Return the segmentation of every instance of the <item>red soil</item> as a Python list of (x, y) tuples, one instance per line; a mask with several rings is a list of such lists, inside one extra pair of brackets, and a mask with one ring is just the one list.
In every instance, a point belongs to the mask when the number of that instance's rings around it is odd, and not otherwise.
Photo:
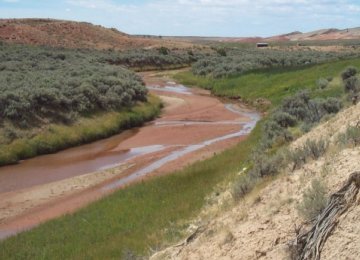
[[(17, 174), (17, 178), (21, 179), (23, 186), (16, 188), (5, 193), (0, 193), (0, 212), (10, 212), (9, 216), (0, 216), (0, 238), (28, 229), (45, 221), (74, 211), (106, 195), (110, 191), (104, 191), (103, 187), (133, 173), (138, 170), (158, 160), (185, 145), (198, 144), (204, 141), (236, 132), (242, 127), (238, 124), (223, 124), (222, 121), (240, 122), (249, 120), (245, 117), (229, 111), (224, 106), (218, 99), (211, 96), (204, 90), (192, 90), (193, 94), (189, 95), (160, 91), (152, 91), (163, 97), (168, 105), (164, 111), (163, 115), (153, 123), (139, 129), (136, 133), (129, 135), (125, 139), (119, 138), (120, 142), (116, 143), (117, 137), (110, 146), (105, 145), (100, 141), (101, 145), (106, 147), (105, 153), (114, 153), (132, 148), (154, 145), (165, 145), (165, 149), (136, 157), (126, 161), (126, 165), (133, 166), (127, 169), (119, 168), (112, 170), (111, 174), (103, 172), (109, 176), (104, 181), (104, 176), (98, 177), (89, 174), (89, 182), (87, 186), (78, 186), (74, 184), (76, 178), (86, 178), (74, 173), (73, 176), (63, 176), (56, 181), (61, 181), (65, 188), (63, 192), (59, 191), (52, 196), (46, 197), (42, 192), (58, 187), (57, 182), (51, 181), (41, 181), (34, 186), (31, 175)], [(246, 137), (237, 137), (224, 141), (218, 142), (191, 153), (187, 154), (180, 158), (167, 163), (147, 176), (135, 181), (141, 181), (151, 176), (166, 174), (178, 170), (191, 163), (210, 157), (215, 153), (235, 145)], [(147, 84), (163, 86), (168, 79), (164, 78), (154, 80), (151, 73), (142, 74)], [(188, 121), (205, 122), (205, 124), (185, 125), (166, 124), (159, 126), (154, 123), (165, 123), (169, 121)], [(3, 184), (9, 183), (13, 180), (9, 174), (2, 178), (2, 171), (0, 167), (0, 179)], [(46, 176), (55, 175), (45, 169), (41, 179), (46, 180)], [(24, 200), (19, 202), (19, 194), (24, 194)], [(211, 122), (218, 122), (218, 124), (207, 124)], [(84, 151), (89, 148), (85, 146)], [(99, 155), (104, 152), (99, 151)]]

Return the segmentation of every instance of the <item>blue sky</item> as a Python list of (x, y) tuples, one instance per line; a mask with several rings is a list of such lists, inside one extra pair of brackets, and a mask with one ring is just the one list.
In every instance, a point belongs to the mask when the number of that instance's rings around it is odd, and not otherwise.
[(109, 27), (114, 27), (127, 33), (136, 34), (171, 35), (227, 36), (268, 36), (295, 31), (295, 30), (305, 32), (325, 28), (347, 28), (360, 26), (360, 0), (217, 0), (128, 0), (4, 0), (0, 0), (0, 18), (51, 18), (84, 21)]

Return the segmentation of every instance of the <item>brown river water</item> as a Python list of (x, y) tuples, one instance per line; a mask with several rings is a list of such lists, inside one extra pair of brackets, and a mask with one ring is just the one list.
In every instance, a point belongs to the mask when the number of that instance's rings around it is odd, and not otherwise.
[[(0, 238), (5, 238), (18, 232), (32, 227), (47, 220), (75, 210), (94, 200), (128, 184), (135, 182), (155, 173), (163, 174), (183, 167), (188, 163), (207, 157), (214, 152), (225, 149), (237, 143), (250, 133), (260, 118), (259, 114), (234, 104), (225, 104), (205, 91), (196, 89), (191, 89), (162, 78), (153, 77), (148, 72), (143, 75), (150, 91), (163, 99), (166, 106), (161, 117), (142, 127), (129, 130), (109, 138), (59, 152), (54, 154), (46, 155), (23, 161), (16, 165), (0, 167)], [(90, 191), (97, 194), (82, 203), (77, 201), (75, 206), (68, 207), (70, 199), (64, 204), (67, 195), (65, 191), (57, 198), (43, 198), (44, 204), (39, 203), (25, 204), (31, 200), (31, 195), (23, 201), (17, 197), (21, 194), (32, 194), (46, 185), (50, 185), (89, 173), (98, 172), (113, 168), (128, 163), (135, 165), (134, 169), (119, 177), (104, 182)], [(52, 207), (59, 205), (59, 209), (45, 207), (46, 203), (51, 203)], [(39, 217), (47, 211), (51, 211), (48, 217)], [(29, 220), (32, 215), (33, 221)]]

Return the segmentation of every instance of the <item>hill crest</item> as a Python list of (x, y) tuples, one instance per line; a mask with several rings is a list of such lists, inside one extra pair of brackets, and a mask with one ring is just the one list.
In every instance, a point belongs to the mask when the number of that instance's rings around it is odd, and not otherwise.
[(189, 43), (178, 42), (171, 40), (158, 39), (133, 36), (119, 31), (114, 28), (106, 28), (102, 26), (84, 22), (78, 22), (61, 20), (47, 19), (0, 19), (0, 41), (10, 43), (14, 43), (36, 45), (43, 45), (55, 47), (76, 48), (99, 49), (111, 49), (122, 50), (138, 48), (154, 48), (164, 46), (169, 48), (178, 47), (189, 47)]

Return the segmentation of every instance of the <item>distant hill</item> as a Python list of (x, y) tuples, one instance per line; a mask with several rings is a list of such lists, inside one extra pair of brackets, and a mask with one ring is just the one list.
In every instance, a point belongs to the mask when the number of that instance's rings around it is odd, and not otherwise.
[(241, 42), (245, 43), (266, 42), (304, 41), (309, 41), (332, 40), (339, 40), (360, 39), (360, 27), (352, 28), (340, 30), (338, 29), (325, 29), (304, 33), (297, 31), (285, 34), (268, 37), (198, 37), (194, 36), (194, 37), (189, 36), (183, 37), (165, 37), (168, 39), (181, 40), (185, 40), (191, 42), (204, 42), (208, 41), (229, 42)]
[(77, 48), (110, 49), (122, 50), (140, 48), (156, 48), (162, 46), (170, 48), (188, 48), (193, 46), (193, 43), (200, 43), (212, 41), (223, 42), (242, 42), (247, 43), (264, 42), (306, 41), (333, 40), (360, 39), (360, 27), (340, 30), (338, 29), (324, 29), (306, 33), (296, 31), (290, 33), (268, 37), (203, 37), (191, 36), (179, 37), (167, 36), (167, 37), (139, 35), (131, 35), (121, 32), (114, 28), (107, 28), (89, 23), (49, 19), (0, 19), (0, 41), (11, 43), (16, 43), (36, 45), (44, 45), (56, 47)]
[(16, 43), (36, 45), (44, 45), (56, 47), (77, 48), (107, 49), (111, 48), (120, 50), (138, 48), (154, 48), (164, 46), (169, 48), (178, 47), (189, 47), (190, 43), (179, 42), (172, 40), (153, 37), (145, 37), (133, 36), (119, 31), (113, 28), (107, 28), (89, 23), (47, 19), (0, 19), (0, 41), (11, 43)]
[(296, 41), (317, 40), (337, 40), (342, 39), (340, 40), (351, 39), (360, 39), (360, 27), (356, 27), (358, 28), (352, 28), (340, 30), (338, 29), (326, 29), (314, 31), (306, 33), (296, 33), (289, 35), (286, 36), (287, 39), (291, 41)]

